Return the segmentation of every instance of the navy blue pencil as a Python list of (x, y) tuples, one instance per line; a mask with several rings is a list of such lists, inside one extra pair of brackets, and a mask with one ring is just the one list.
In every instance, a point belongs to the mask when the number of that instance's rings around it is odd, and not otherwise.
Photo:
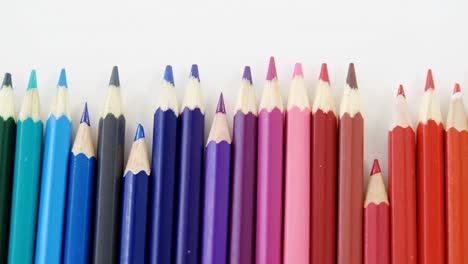
[(96, 159), (89, 119), (87, 104), (85, 104), (82, 116), (72, 149), (70, 156), (69, 175), (66, 215), (64, 243), (63, 250), (62, 263), (85, 264), (89, 262), (90, 244), (89, 246), (91, 225), (94, 185), (94, 175)]
[(174, 214), (174, 192), (176, 172), (176, 159), (178, 111), (177, 100), (173, 76), (172, 68), (169, 64), (165, 70), (164, 79), (161, 86), (161, 91), (158, 100), (154, 117), (153, 138), (152, 159), (149, 189), (149, 226), (147, 256), (147, 263), (155, 264), (158, 263), (171, 263), (172, 241)]
[(174, 248), (175, 254), (173, 263), (180, 264), (195, 264), (199, 262), (200, 247), (201, 197), (201, 188), (202, 166), (204, 150), (204, 108), (202, 99), (198, 69), (197, 65), (192, 65), (191, 73), (182, 105), (182, 110), (180, 116), (179, 145), (179, 157), (178, 172), (176, 186), (176, 223), (175, 244)]
[(120, 264), (130, 264), (145, 263), (145, 251), (147, 212), (148, 188), (148, 180), (150, 173), (150, 167), (149, 160), (144, 138), (145, 137), (143, 127), (139, 124), (137, 128), (133, 144), (131, 149), (123, 179), (123, 194), (122, 192), (123, 201), (121, 227), (120, 252)]

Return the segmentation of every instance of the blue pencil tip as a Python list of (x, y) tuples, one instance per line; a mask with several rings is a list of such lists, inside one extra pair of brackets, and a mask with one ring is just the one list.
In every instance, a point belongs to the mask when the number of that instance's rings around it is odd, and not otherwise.
[(116, 66), (114, 66), (112, 70), (112, 72), (110, 80), (109, 85), (114, 85), (112, 86), (120, 87), (120, 83), (118, 67)]
[(193, 78), (198, 79), (196, 80), (200, 81), (199, 74), (198, 66), (197, 64), (193, 64), (191, 67), (190, 77), (191, 76)]
[(65, 69), (62, 69), (60, 73), (59, 82), (58, 80), (58, 85), (59, 87), (63, 87), (68, 88), (67, 82), (66, 73)]
[(144, 130), (143, 126), (140, 124), (138, 124), (135, 135), (134, 140), (134, 142), (140, 139), (145, 137)]
[(31, 72), (28, 85), (27, 90), (29, 90), (37, 88), (37, 83), (36, 70), (33, 69)]
[(245, 66), (243, 75), (243, 79), (244, 79), (250, 82), (251, 85), (252, 83), (251, 69), (250, 66)]
[(86, 123), (89, 127), (90, 125), (89, 116), (87, 102), (85, 102), (85, 103), (82, 115), (80, 122), (80, 124), (82, 123)]
[(225, 108), (224, 100), (223, 97), (223, 93), (221, 93), (219, 98), (217, 106), (216, 113), (226, 113)]
[(2, 87), (12, 87), (12, 78), (10, 73), (5, 73), (2, 85)]
[(164, 80), (168, 82), (173, 86), (175, 86), (174, 81), (172, 66), (171, 65), (167, 65), (165, 69), (164, 76)]

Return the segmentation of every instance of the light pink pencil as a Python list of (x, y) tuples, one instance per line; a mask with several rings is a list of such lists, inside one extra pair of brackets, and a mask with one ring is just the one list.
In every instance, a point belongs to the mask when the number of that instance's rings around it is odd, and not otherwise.
[(295, 66), (292, 83), (289, 93), (286, 117), (286, 150), (285, 173), (285, 204), (284, 219), (283, 264), (309, 264), (310, 240), (310, 150), (311, 111), (307, 91), (304, 84), (302, 65), (298, 62)]

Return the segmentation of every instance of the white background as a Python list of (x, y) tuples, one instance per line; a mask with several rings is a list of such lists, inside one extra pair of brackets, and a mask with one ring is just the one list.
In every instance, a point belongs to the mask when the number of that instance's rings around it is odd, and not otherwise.
[(381, 159), (382, 169), (387, 170), (387, 134), (393, 100), (398, 84), (403, 83), (406, 89), (412, 116), (415, 124), (427, 68), (432, 68), (445, 120), (449, 98), (454, 82), (460, 82), (463, 89), (468, 86), (468, 37), (467, 4), (420, 1), (408, 3), (395, 1), (326, 1), (322, 3), (261, 1), (252, 2), (228, 1), (157, 2), (153, 1), (48, 1), (2, 1), (0, 19), (0, 72), (12, 72), (18, 109), (32, 68), (37, 69), (43, 116), (46, 120), (60, 68), (67, 68), (73, 123), (76, 130), (84, 102), (88, 100), (95, 137), (112, 65), (119, 65), (127, 122), (126, 156), (128, 155), (136, 124), (140, 121), (146, 128), (149, 148), (151, 146), (154, 105), (165, 64), (172, 64), (175, 71), (175, 78), (180, 105), (191, 63), (199, 64), (207, 115), (206, 136), (210, 125), (219, 92), (224, 91), (229, 116), (231, 118), (244, 65), (252, 65), (256, 94), (260, 96), (269, 55), (275, 55), (280, 83), (285, 103), (294, 63), (302, 61), (311, 98), (314, 94), (321, 63), (328, 62), (333, 92), (339, 105), (349, 62), (355, 62), (358, 81), (362, 96), (366, 126), (365, 167), (367, 175), (373, 158)]

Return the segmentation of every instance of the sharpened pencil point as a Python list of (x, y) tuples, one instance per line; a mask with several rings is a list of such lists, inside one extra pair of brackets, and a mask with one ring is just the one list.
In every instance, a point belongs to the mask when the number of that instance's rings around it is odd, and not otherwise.
[(2, 85), (2, 87), (12, 87), (12, 78), (10, 73), (5, 73)]
[(321, 69), (319, 79), (324, 82), (326, 82), (330, 84), (329, 76), (328, 71), (327, 64), (325, 63), (323, 63), (321, 67)]
[(296, 77), (303, 77), (303, 73), (302, 64), (300, 63), (296, 63), (294, 69), (293, 78)]
[(27, 90), (29, 90), (37, 88), (37, 83), (36, 70), (32, 70), (30, 74), (29, 82), (28, 85)]
[(349, 65), (347, 79), (346, 81), (350, 88), (354, 89), (358, 89), (357, 81), (356, 76), (354, 63), (350, 63)]
[(426, 83), (425, 87), (425, 91), (429, 90), (430, 89), (435, 89), (434, 81), (433, 78), (432, 71), (430, 68), (427, 73)]
[(144, 130), (143, 126), (140, 124), (138, 124), (135, 135), (134, 140), (134, 142), (140, 139), (145, 137)]
[(58, 82), (57, 86), (61, 87), (68, 88), (66, 73), (66, 70), (63, 68), (60, 73), (59, 81)]
[(112, 86), (120, 87), (120, 80), (119, 75), (118, 66), (114, 66), (112, 70), (111, 76), (110, 78), (109, 85), (114, 85)]
[(381, 170), (378, 159), (374, 159), (373, 165), (370, 175), (371, 176), (381, 172)]
[(217, 106), (216, 113), (226, 113), (225, 108), (224, 100), (223, 97), (223, 93), (221, 93), (219, 98)]
[(171, 65), (167, 65), (165, 69), (164, 76), (164, 80), (171, 84), (173, 86), (175, 86), (174, 81), (172, 66)]
[(461, 92), (461, 88), (459, 83), (455, 83), (455, 86), (453, 90), (453, 94), (460, 93)]
[(245, 66), (242, 79), (249, 81), (249, 82), (252, 86), (252, 81), (251, 70), (250, 66)]
[(403, 85), (400, 84), (398, 89), (397, 96), (401, 95), (402, 96), (406, 98), (406, 97)]
[(270, 57), (268, 69), (267, 75), (266, 79), (269, 81), (274, 80), (272, 79), (277, 79), (277, 73), (275, 61), (274, 56)]
[(190, 77), (191, 77), (198, 80), (199, 81), (200, 81), (199, 74), (198, 65), (196, 64), (192, 64), (191, 68)]
[(89, 127), (90, 125), (89, 116), (87, 103), (86, 101), (84, 107), (80, 122), (80, 124), (82, 123), (86, 123)]

